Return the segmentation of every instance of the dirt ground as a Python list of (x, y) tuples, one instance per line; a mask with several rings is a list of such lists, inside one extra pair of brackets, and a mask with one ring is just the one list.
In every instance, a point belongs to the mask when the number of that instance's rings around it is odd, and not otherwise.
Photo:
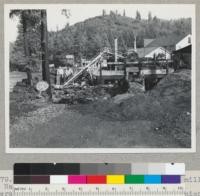
[[(116, 97), (102, 97), (99, 99), (94, 99), (90, 102), (82, 104), (81, 103), (71, 104), (61, 103), (57, 104), (48, 102), (44, 99), (37, 99), (34, 90), (23, 87), (15, 88), (11, 94), (10, 107), (10, 147), (51, 148), (69, 148), (103, 148), (107, 147), (120, 148), (138, 148), (142, 147), (161, 148), (189, 148), (191, 145), (191, 74), (190, 70), (182, 70), (176, 73), (171, 74), (162, 79), (153, 90), (146, 92), (133, 93)], [(24, 89), (27, 92), (24, 94)]]

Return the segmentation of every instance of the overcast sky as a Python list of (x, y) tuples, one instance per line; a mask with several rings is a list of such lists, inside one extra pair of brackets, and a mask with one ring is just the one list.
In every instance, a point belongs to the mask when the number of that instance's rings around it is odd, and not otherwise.
[[(164, 19), (174, 19), (183, 18), (194, 17), (194, 5), (178, 4), (179, 5), (173, 4), (72, 4), (58, 5), (60, 4), (54, 5), (46, 5), (8, 5), (7, 13), (6, 11), (7, 17), (9, 13), (9, 9), (42, 9), (47, 8), (47, 16), (48, 30), (54, 31), (58, 28), (59, 30), (65, 27), (68, 22), (71, 26), (76, 23), (95, 16), (102, 15), (102, 10), (105, 9), (107, 14), (109, 14), (110, 10), (118, 10), (118, 13), (123, 14), (124, 9), (127, 16), (135, 18), (137, 9), (141, 14), (141, 18), (147, 19), (149, 11), (153, 14), (151, 15), (156, 17)], [(19, 21), (16, 17), (12, 19), (8, 19), (9, 31), (9, 41), (15, 41), (17, 36), (17, 25)], [(66, 18), (61, 12), (62, 9), (70, 10), (70, 17)]]

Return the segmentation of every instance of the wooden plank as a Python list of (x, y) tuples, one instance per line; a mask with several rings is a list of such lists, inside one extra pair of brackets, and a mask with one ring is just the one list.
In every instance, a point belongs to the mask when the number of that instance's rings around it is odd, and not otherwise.
[(164, 75), (167, 74), (167, 70), (165, 69), (142, 69), (140, 72), (141, 75), (158, 75), (156, 74), (160, 75)]
[(107, 62), (108, 65), (126, 65), (122, 62)]
[(126, 67), (126, 72), (139, 72), (139, 68), (137, 67)]
[[(124, 71), (113, 71), (115, 70), (111, 71), (107, 70), (102, 70), (102, 76), (123, 76), (124, 75)], [(100, 72), (98, 70), (92, 73), (94, 74), (92, 75), (96, 76), (100, 76)]]

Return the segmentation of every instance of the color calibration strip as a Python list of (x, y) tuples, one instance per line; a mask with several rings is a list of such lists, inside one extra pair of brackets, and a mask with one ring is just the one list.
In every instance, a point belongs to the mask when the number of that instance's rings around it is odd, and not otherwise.
[(116, 164), (112, 163), (85, 163), (81, 164), (77, 163), (59, 163), (55, 164), (51, 163), (18, 163), (14, 165), (14, 184), (177, 184), (181, 183), (181, 176), (185, 175), (185, 164), (181, 163), (152, 163), (148, 164), (138, 163), (127, 164), (123, 163)]
[(181, 182), (181, 176), (179, 175), (95, 175), (90, 176), (82, 175), (71, 175), (67, 176), (61, 175), (54, 175), (52, 176), (14, 176), (14, 184), (180, 184)]

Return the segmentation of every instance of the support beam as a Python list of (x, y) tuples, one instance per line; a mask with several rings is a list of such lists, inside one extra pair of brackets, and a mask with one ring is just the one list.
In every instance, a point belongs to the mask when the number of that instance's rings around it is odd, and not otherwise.
[(137, 52), (137, 38), (138, 37), (134, 36), (134, 51)]
[(115, 62), (119, 61), (118, 60), (118, 40), (119, 39), (115, 38)]

